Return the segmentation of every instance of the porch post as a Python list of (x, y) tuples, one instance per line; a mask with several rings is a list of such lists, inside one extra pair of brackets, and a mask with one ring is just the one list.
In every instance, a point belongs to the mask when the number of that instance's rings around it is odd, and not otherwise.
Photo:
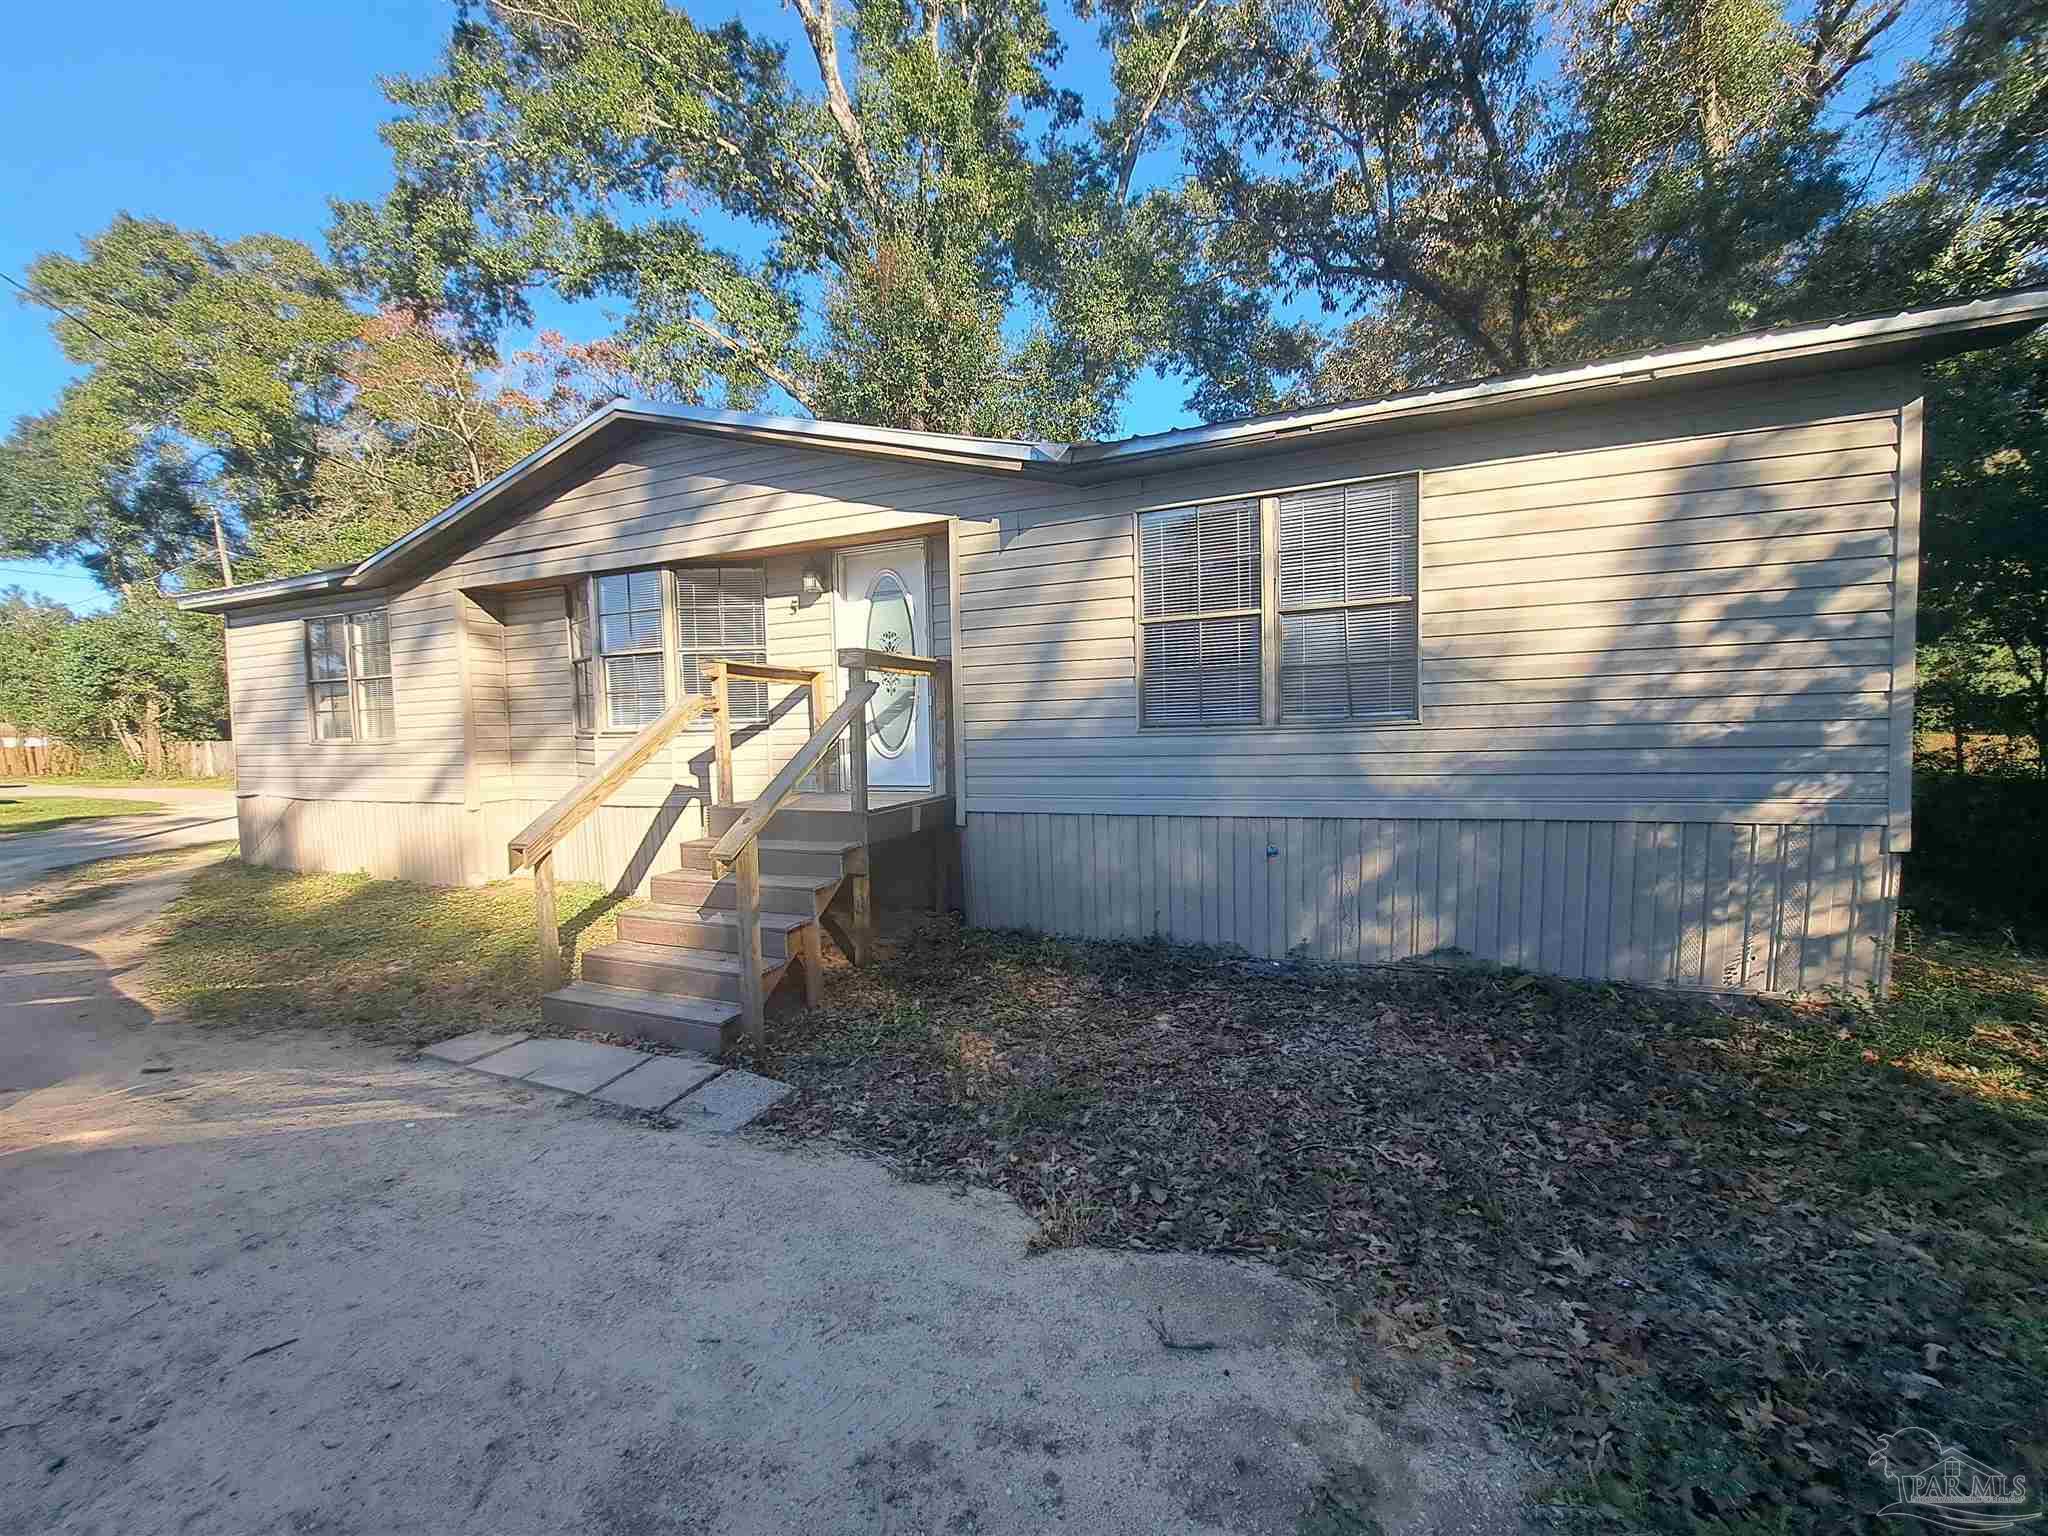
[(734, 863), (739, 946), (738, 953), (740, 1003), (749, 1046), (758, 1053), (765, 1043), (765, 1006), (760, 918), (761, 904), (758, 839), (748, 839)]
[[(863, 965), (871, 955), (873, 918), (868, 826), (869, 800), (867, 745), (867, 708), (856, 709), (849, 726), (849, 801), (855, 836), (859, 844), (857, 864), (848, 861), (854, 962)], [(867, 681), (866, 665), (857, 663), (848, 667), (848, 697), (857, 694)]]
[(554, 850), (548, 849), (533, 864), (541, 979), (543, 990), (552, 991), (563, 985), (564, 971), (557, 914)]
[(714, 733), (716, 776), (715, 792), (718, 804), (729, 805), (734, 802), (734, 785), (729, 697), (730, 691), (729, 678), (723, 662), (712, 662), (710, 668), (714, 709)]

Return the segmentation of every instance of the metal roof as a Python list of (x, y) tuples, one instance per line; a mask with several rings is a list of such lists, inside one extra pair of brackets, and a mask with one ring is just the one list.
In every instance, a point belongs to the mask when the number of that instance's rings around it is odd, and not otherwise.
[(1274, 451), (1305, 439), (1330, 440), (1399, 428), (1413, 431), (1433, 418), (1564, 406), (1585, 398), (1739, 370), (1821, 366), (1840, 353), (1858, 354), (1852, 367), (1919, 359), (1998, 343), (2048, 321), (2048, 285), (1962, 302), (1757, 330), (1565, 367), (1412, 390), (1384, 398), (1310, 407), (1105, 442), (1056, 443), (987, 438), (624, 400), (608, 403), (484, 485), (353, 567), (180, 596), (183, 608), (217, 610), (312, 592), (377, 586), (548, 465), (621, 429), (653, 428), (949, 464), (977, 473), (1015, 474), (1085, 483), (1154, 472), (1211, 459)]

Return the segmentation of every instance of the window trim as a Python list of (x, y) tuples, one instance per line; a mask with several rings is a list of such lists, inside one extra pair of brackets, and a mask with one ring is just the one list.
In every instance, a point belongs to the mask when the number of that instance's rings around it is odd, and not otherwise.
[[(1230, 732), (1249, 733), (1409, 730), (1421, 727), (1422, 668), (1420, 598), (1426, 576), (1426, 558), (1421, 532), (1423, 512), (1423, 473), (1409, 470), (1329, 478), (1261, 491), (1221, 492), (1143, 505), (1130, 513), (1134, 682), (1131, 718), (1137, 730), (1149, 736), (1213, 738)], [(1405, 605), (1410, 611), (1415, 642), (1416, 706), (1414, 714), (1319, 720), (1282, 720), (1281, 711), (1280, 501), (1290, 495), (1395, 480), (1408, 480), (1414, 485), (1414, 593), (1391, 597), (1311, 604), (1285, 609), (1289, 613)], [(1146, 615), (1142, 520), (1151, 514), (1253, 499), (1259, 506), (1260, 606), (1156, 618)], [(1260, 617), (1260, 717), (1257, 723), (1222, 723), (1210, 725), (1156, 725), (1145, 722), (1145, 630), (1148, 625), (1192, 618), (1252, 617)]]
[[(678, 572), (688, 569), (744, 568), (761, 572), (764, 609), (763, 651), (767, 651), (766, 610), (767, 594), (766, 565), (756, 561), (693, 561), (589, 572), (564, 585), (564, 622), (572, 692), (572, 725), (577, 738), (631, 738), (641, 727), (611, 726), (596, 583), (603, 578), (653, 571), (660, 575), (662, 603), (661, 646), (665, 699), (670, 706), (682, 698), (681, 607), (677, 583)], [(579, 672), (589, 676), (590, 725), (580, 721)], [(584, 609), (586, 653), (578, 659), (577, 593)], [(686, 732), (705, 734), (715, 728), (707, 717), (684, 727)], [(762, 721), (734, 722), (750, 726), (766, 722)]]
[[(675, 610), (672, 568), (665, 563), (589, 572), (564, 585), (564, 632), (571, 684), (573, 734), (578, 738), (631, 738), (645, 727), (611, 726), (597, 582), (603, 579), (652, 572), (658, 575), (661, 601), (661, 670), (665, 707), (674, 703), (678, 695), (678, 673), (672, 639)], [(581, 674), (589, 676), (590, 724), (581, 721)], [(584, 656), (577, 656), (579, 633), (577, 613), (579, 591), (584, 611)], [(651, 654), (643, 651), (614, 654)]]
[[(399, 713), (389, 604), (365, 604), (301, 617), (301, 658), (304, 675), (303, 698), (307, 708), (307, 742), (322, 749), (383, 747), (399, 740)], [(384, 617), (385, 642), (391, 670), (380, 673), (357, 673), (354, 627), (359, 619), (374, 614)], [(314, 675), (311, 628), (314, 623), (342, 625), (343, 677), (320, 679)], [(390, 683), (392, 729), (388, 735), (366, 736), (362, 730), (361, 683), (382, 680)], [(319, 719), (315, 691), (317, 686), (345, 686), (351, 734), (347, 737), (326, 737), (319, 734)]]

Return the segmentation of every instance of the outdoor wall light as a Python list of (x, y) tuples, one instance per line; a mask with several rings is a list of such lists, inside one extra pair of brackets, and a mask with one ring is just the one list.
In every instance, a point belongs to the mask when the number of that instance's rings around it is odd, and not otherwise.
[(801, 575), (801, 590), (806, 599), (814, 600), (824, 594), (829, 584), (829, 573), (814, 565), (805, 568)]

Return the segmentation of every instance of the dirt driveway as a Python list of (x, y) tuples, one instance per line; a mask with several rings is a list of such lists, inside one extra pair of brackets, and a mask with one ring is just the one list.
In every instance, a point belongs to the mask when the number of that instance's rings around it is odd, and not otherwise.
[(1024, 1253), (1031, 1223), (1007, 1200), (902, 1184), (877, 1165), (832, 1152), (795, 1155), (749, 1139), (660, 1131), (577, 1102), (315, 1036), (242, 1037), (154, 1019), (133, 985), (142, 925), (177, 887), (175, 870), (91, 906), (0, 926), (0, 1532), (268, 1532), (1295, 1531), (1513, 1531), (1526, 1470), (1479, 1418), (1388, 1364), (1346, 1356), (1355, 1337), (1309, 1294), (1260, 1268), (1192, 1257)]
[(20, 887), (45, 874), (89, 861), (235, 840), (238, 829), (235, 797), (233, 791), (168, 787), (88, 786), (0, 781), (0, 799), (71, 798), (147, 801), (165, 808), (131, 816), (110, 816), (38, 832), (17, 832), (0, 839), (0, 890)]

